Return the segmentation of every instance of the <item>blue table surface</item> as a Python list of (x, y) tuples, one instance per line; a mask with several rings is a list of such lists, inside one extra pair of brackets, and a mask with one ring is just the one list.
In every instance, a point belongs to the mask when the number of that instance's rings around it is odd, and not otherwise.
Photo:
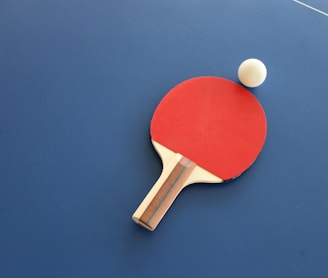
[[(294, 0), (261, 1), (257, 0), (141, 1), (112, 0), (108, 1), (74, 0), (41, 1), (1, 0), (0, 5), (0, 278), (43, 277), (253, 277), (328, 277), (328, 178), (327, 174), (328, 156), (328, 1), (303, 1), (314, 10)], [(171, 87), (188, 78), (203, 75), (219, 76), (238, 82), (237, 70), (240, 63), (251, 56), (263, 60), (268, 70), (268, 78), (263, 85), (251, 91), (261, 103), (267, 115), (268, 133), (264, 149), (252, 167), (240, 177), (224, 184), (197, 184), (184, 189), (154, 233), (148, 232), (134, 223), (130, 217), (161, 173), (161, 162), (150, 143), (149, 123), (156, 105)]]

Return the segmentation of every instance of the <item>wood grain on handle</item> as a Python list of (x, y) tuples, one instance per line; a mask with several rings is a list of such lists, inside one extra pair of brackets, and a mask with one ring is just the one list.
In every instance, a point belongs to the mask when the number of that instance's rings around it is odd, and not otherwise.
[(196, 167), (195, 163), (179, 154), (176, 154), (174, 158), (170, 162), (164, 169), (160, 177), (143, 201), (134, 213), (132, 217), (135, 222), (149, 230), (153, 231), (159, 223), (175, 199), (186, 184), (186, 181)]

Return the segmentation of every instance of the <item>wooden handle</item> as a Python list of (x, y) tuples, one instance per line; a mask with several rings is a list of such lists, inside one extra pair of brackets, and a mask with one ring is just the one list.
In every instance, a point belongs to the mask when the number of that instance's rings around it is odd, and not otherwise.
[(132, 216), (132, 219), (138, 224), (151, 231), (155, 229), (173, 202), (180, 192), (186, 185), (186, 181), (196, 167), (195, 163), (179, 154), (176, 154), (164, 168), (160, 177)]

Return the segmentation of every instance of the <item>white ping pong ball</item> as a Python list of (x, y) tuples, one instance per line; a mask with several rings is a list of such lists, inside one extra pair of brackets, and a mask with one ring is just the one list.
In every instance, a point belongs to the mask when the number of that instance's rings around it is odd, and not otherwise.
[(266, 67), (263, 62), (257, 59), (253, 58), (249, 59), (248, 59), (241, 63), (238, 70), (238, 76), (241, 83), (246, 86), (252, 88), (260, 86), (265, 80), (267, 75), (267, 71)]

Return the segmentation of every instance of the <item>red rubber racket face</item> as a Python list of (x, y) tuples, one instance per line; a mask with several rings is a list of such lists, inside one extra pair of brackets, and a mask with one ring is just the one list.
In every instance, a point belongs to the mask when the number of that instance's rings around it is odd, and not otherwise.
[(265, 142), (267, 126), (265, 114), (259, 102), (249, 91), (237, 83), (219, 77), (198, 77), (184, 81), (172, 89), (161, 101), (155, 111), (151, 122), (150, 131), (152, 140), (177, 153), (181, 154), (194, 162), (201, 167), (224, 180), (228, 180), (238, 176), (251, 166), (260, 152)]

